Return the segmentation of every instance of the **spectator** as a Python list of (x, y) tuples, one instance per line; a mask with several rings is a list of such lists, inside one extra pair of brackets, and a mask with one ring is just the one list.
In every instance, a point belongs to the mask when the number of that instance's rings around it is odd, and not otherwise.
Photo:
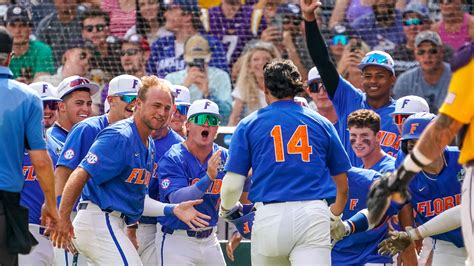
[(474, 17), (463, 11), (462, 6), (462, 0), (442, 0), (440, 4), (441, 14), (441, 20), (432, 26), (432, 30), (436, 32), (440, 35), (442, 41), (456, 50), (466, 43), (474, 40)]
[(342, 56), (344, 49), (349, 42), (349, 38), (354, 38), (356, 35), (350, 27), (349, 25), (343, 23), (337, 24), (330, 28), (329, 35), (329, 50), (332, 58), (335, 63), (338, 64)]
[(146, 75), (145, 67), (150, 55), (150, 48), (149, 44), (142, 36), (135, 34), (123, 40), (121, 47), (120, 57), (121, 59), (121, 65), (126, 74), (129, 74), (140, 78)]
[(77, 12), (77, 0), (71, 0), (66, 3), (62, 1), (55, 1), (56, 12), (52, 13), (44, 18), (39, 24), (36, 30), (36, 35), (40, 41), (43, 41), (51, 47), (54, 56), (56, 67), (60, 65), (64, 54), (68, 47), (77, 42), (81, 37), (81, 29), (79, 19)]
[(264, 87), (263, 66), (267, 63), (276, 58), (281, 58), (277, 48), (273, 44), (268, 42), (258, 41), (258, 42), (251, 44), (242, 56), (242, 64), (240, 72), (237, 79), (236, 87), (232, 93), (234, 100), (232, 112), (229, 119), (229, 126), (235, 126), (243, 118), (255, 111), (268, 105), (265, 100)]
[(160, 1), (158, 0), (136, 0), (137, 7), (136, 5), (137, 12), (136, 17), (136, 24), (129, 29), (125, 35), (125, 39), (134, 34), (138, 34), (142, 36), (146, 36), (146, 38), (149, 43), (153, 43), (155, 41), (159, 38), (169, 36), (174, 34), (166, 28), (166, 26), (162, 25), (163, 21), (162, 16), (163, 18)]
[(34, 40), (30, 40), (30, 36), (33, 24), (29, 10), (19, 5), (13, 5), (8, 8), (5, 18), (6, 28), (13, 36), (13, 51), (15, 55), (11, 60), (10, 64), (10, 68), (14, 76), (17, 80), (27, 84), (31, 83), (33, 79), (43, 75), (53, 74), (55, 69), (53, 60), (52, 51), (49, 46), (42, 42)]
[(252, 39), (260, 35), (265, 25), (264, 23), (259, 25), (257, 33), (254, 35), (251, 30), (251, 15), (254, 8), (250, 5), (242, 5), (242, 1), (238, 0), (223, 0), (220, 6), (215, 7), (208, 10), (204, 9), (203, 15), (204, 19), (204, 27), (206, 31), (219, 39), (225, 45), (227, 62), (231, 65), (236, 61), (241, 54), (246, 43)]
[(449, 64), (443, 62), (443, 47), (441, 39), (437, 33), (430, 31), (423, 31), (416, 36), (415, 45), (415, 56), (419, 66), (404, 73), (399, 77), (393, 89), (393, 95), (397, 98), (409, 95), (415, 95), (426, 99), (430, 108), (430, 112), (437, 113), (446, 96), (449, 83), (451, 79), (451, 70)]
[[(158, 76), (163, 77), (170, 73), (185, 69), (185, 62), (183, 58), (184, 44), (187, 39), (202, 30), (202, 24), (199, 17), (200, 13), (199, 7), (190, 0), (174, 0), (167, 8), (165, 17), (167, 21), (165, 25), (170, 26), (169, 30), (173, 31), (174, 35), (158, 39), (151, 47), (151, 56), (147, 66), (147, 72)], [(217, 67), (229, 73), (224, 47), (220, 41), (215, 37), (207, 34), (205, 37), (209, 43), (210, 48), (212, 53), (212, 57), (208, 66)], [(171, 20), (169, 24), (167, 20)]]
[(415, 47), (415, 39), (418, 33), (425, 30), (429, 30), (431, 25), (431, 21), (429, 17), (429, 11), (427, 7), (417, 2), (411, 2), (403, 11), (402, 15), (403, 23), (403, 29), (406, 39), (405, 43), (397, 45), (392, 52), (392, 56), (396, 63), (395, 66), (396, 73), (400, 74), (412, 68), (417, 66), (414, 53)]
[(222, 117), (221, 124), (226, 125), (232, 108), (231, 85), (229, 74), (224, 71), (214, 67), (210, 67), (209, 63), (211, 59), (211, 53), (208, 41), (203, 36), (196, 34), (188, 39), (185, 44), (184, 51), (184, 59), (187, 65), (186, 69), (168, 74), (165, 78), (173, 84), (180, 84), (190, 89), (191, 102), (200, 99), (208, 99), (216, 103), (219, 107), (220, 113)]
[(92, 8), (83, 12), (80, 17), (81, 31), (83, 40), (92, 44), (94, 49), (91, 64), (92, 69), (97, 69), (108, 73), (112, 76), (120, 72), (120, 67), (117, 67), (119, 59), (114, 48), (115, 44), (111, 41), (115, 39), (110, 37), (110, 31), (109, 27), (110, 21), (108, 14), (97, 8)]
[(351, 26), (357, 31), (364, 41), (374, 50), (390, 51), (394, 49), (396, 45), (405, 43), (405, 38), (402, 26), (402, 17), (400, 11), (395, 9), (395, 0), (386, 0), (382, 1), (375, 1), (372, 6), (373, 12), (365, 15), (355, 20)]
[(44, 203), (41, 215), (46, 227), (54, 233), (57, 226), (62, 226), (62, 221), (58, 217), (54, 189), (54, 178), (51, 160), (46, 151), (46, 144), (44, 138), (44, 129), (42, 123), (42, 107), (38, 94), (26, 85), (13, 80), (13, 75), (8, 66), (12, 56), (13, 38), (4, 27), (0, 27), (0, 84), (1, 96), (0, 113), (2, 128), (0, 132), (0, 160), (1, 164), (0, 171), (0, 265), (18, 265), (18, 253), (30, 253), (32, 246), (39, 244), (28, 232), (28, 211), (20, 206), (20, 193), (24, 185), (25, 177), (22, 171), (22, 166), (25, 149), (29, 150), (30, 159), (35, 170), (36, 177), (41, 184), (41, 189), (44, 195)]
[(316, 111), (321, 115), (328, 119), (338, 130), (336, 123), (338, 123), (338, 118), (333, 104), (328, 95), (320, 76), (319, 72), (315, 66), (309, 70), (307, 85), (305, 89), (307, 93), (311, 98), (312, 100), (309, 104), (310, 108)]
[(57, 73), (53, 75), (44, 75), (39, 77), (34, 80), (36, 83), (41, 81), (50, 83), (54, 86), (58, 86), (61, 81), (66, 78), (72, 76), (76, 75), (81, 76), (85, 76), (89, 73), (90, 67), (90, 60), (92, 57), (90, 50), (86, 47), (85, 43), (79, 40), (76, 45), (72, 45), (69, 49), (66, 50), (61, 60), (62, 66), (58, 68)]
[(135, 25), (136, 21), (136, 5), (135, 0), (104, 0), (96, 2), (100, 4), (101, 9), (108, 13), (110, 18), (110, 30), (111, 34), (116, 36), (120, 38), (123, 38), (128, 29)]

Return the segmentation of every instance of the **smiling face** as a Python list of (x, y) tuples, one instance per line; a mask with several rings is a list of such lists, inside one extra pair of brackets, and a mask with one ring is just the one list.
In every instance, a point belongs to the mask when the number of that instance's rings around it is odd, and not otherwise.
[(57, 114), (58, 102), (57, 102), (52, 105), (54, 105), (56, 109), (51, 109), (49, 105), (45, 105), (43, 102), (43, 112), (44, 124), (45, 128), (48, 128), (52, 126), (56, 120), (57, 118)]
[(137, 110), (137, 114), (139, 117), (149, 130), (156, 130), (165, 127), (168, 122), (169, 121), (173, 104), (173, 101), (171, 93), (157, 86), (153, 86), (147, 89), (145, 99), (137, 98), (136, 104)]
[(129, 103), (126, 102), (121, 99), (121, 96), (108, 96), (107, 99), (109, 103), (110, 107), (110, 111), (108, 112), (116, 114), (119, 119), (125, 119), (130, 117), (133, 115), (133, 111), (136, 104), (136, 100), (133, 101)]
[(158, 0), (140, 0), (138, 1), (140, 12), (143, 18), (148, 21), (156, 20), (157, 19), (158, 11), (160, 6)]
[(362, 85), (367, 95), (367, 98), (376, 99), (388, 98), (391, 89), (395, 82), (395, 76), (391, 72), (384, 68), (379, 66), (373, 66), (369, 65), (363, 69), (362, 74), (363, 79), (362, 81)]
[(366, 158), (373, 154), (379, 146), (379, 142), (380, 140), (378, 135), (374, 131), (367, 127), (362, 128), (356, 127), (349, 128), (350, 138), (351, 147), (358, 158)]
[(67, 118), (73, 125), (87, 118), (91, 115), (92, 109), (92, 101), (90, 93), (87, 91), (83, 91), (77, 90), (64, 97), (63, 102), (59, 102), (59, 108), (60, 112), (65, 113)]
[(252, 55), (250, 58), (250, 66), (249, 70), (254, 74), (257, 80), (263, 79), (263, 66), (267, 63), (271, 61), (273, 57), (270, 53), (264, 50), (256, 50)]
[(218, 126), (209, 126), (208, 121), (206, 121), (204, 125), (197, 125), (190, 121), (186, 122), (187, 137), (187, 141), (191, 142), (197, 146), (200, 147), (206, 147), (210, 145), (212, 146), (212, 144), (216, 137), (218, 129)]
[(83, 20), (83, 27), (81, 32), (83, 39), (91, 41), (94, 45), (99, 46), (105, 43), (105, 41), (110, 32), (108, 26), (107, 26), (105, 17), (88, 17)]
[(170, 123), (170, 127), (175, 131), (177, 132), (181, 132), (183, 128), (187, 118), (186, 119), (186, 115), (181, 114), (177, 109), (172, 115)]

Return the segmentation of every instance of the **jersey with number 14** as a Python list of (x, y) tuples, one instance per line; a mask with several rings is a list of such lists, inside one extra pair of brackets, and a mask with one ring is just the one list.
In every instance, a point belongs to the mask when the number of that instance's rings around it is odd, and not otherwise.
[(226, 167), (227, 171), (247, 176), (249, 169), (252, 168), (252, 184), (248, 198), (253, 202), (296, 201), (307, 200), (320, 200), (335, 197), (335, 191), (331, 177), (345, 172), (351, 167), (346, 153), (341, 143), (334, 126), (325, 118), (308, 108), (299, 106), (292, 100), (280, 100), (251, 114), (240, 122), (233, 135), (229, 151), (229, 157)]

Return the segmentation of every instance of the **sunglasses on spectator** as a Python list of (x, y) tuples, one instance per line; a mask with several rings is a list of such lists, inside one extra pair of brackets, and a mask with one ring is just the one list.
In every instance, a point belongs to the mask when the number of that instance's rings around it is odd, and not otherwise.
[(187, 115), (189, 108), (189, 106), (187, 105), (178, 105), (177, 104), (176, 109), (181, 115)]
[(437, 50), (439, 49), (433, 48), (426, 50), (421, 49), (417, 49), (417, 55), (424, 55), (426, 53), (433, 55), (438, 54), (439, 51)]
[(195, 115), (188, 119), (188, 121), (194, 124), (199, 125), (205, 125), (206, 121), (207, 121), (209, 126), (218, 126), (219, 122), (219, 118), (217, 116), (210, 114), (197, 114), (199, 115)]
[(398, 126), (403, 124), (404, 122), (411, 114), (397, 114), (393, 116), (393, 120), (394, 124)]
[(58, 110), (58, 101), (52, 100), (45, 100), (47, 101), (42, 101), (43, 103), (43, 109), (46, 109), (47, 106), (50, 110)]
[(344, 35), (335, 35), (332, 39), (332, 45), (336, 45), (340, 44), (344, 46), (348, 44), (349, 39), (348, 36)]
[(121, 56), (129, 55), (127, 56), (133, 56), (137, 54), (140, 50), (141, 49), (133, 48), (129, 48), (131, 49), (124, 50), (123, 49), (120, 53)]
[(404, 26), (410, 26), (414, 25), (415, 26), (422, 25), (423, 23), (423, 21), (421, 19), (417, 18), (411, 18), (403, 21)]
[(136, 100), (137, 96), (138, 95), (116, 95), (119, 96), (122, 101), (128, 104), (131, 103)]
[(325, 88), (322, 82), (320, 81), (315, 81), (309, 84), (309, 91), (312, 93), (318, 93), (322, 90), (320, 89), (325, 89)]
[(99, 24), (95, 25), (86, 25), (83, 27), (88, 33), (89, 31), (89, 33), (94, 31), (94, 27), (95, 28), (97, 32), (101, 32), (105, 29), (106, 25), (104, 24)]
[(299, 26), (301, 23), (302, 19), (298, 17), (286, 16), (285, 16), (282, 21), (283, 25), (284, 23), (285, 25), (290, 23), (291, 22), (292, 22), (294, 26)]

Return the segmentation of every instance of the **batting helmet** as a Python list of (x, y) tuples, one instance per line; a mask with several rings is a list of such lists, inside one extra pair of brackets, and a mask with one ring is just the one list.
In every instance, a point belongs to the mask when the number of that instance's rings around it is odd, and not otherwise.
[(251, 234), (255, 212), (256, 211), (252, 211), (247, 214), (242, 216), (241, 217), (230, 221), (234, 224), (237, 229), (242, 236), (243, 237), (247, 239), (251, 239)]
[(436, 115), (429, 113), (422, 112), (418, 113), (412, 115), (405, 120), (403, 127), (401, 140), (402, 150), (404, 153), (408, 153), (407, 146), (407, 140), (414, 140), (419, 139), (422, 133), (425, 129), (436, 117)]

